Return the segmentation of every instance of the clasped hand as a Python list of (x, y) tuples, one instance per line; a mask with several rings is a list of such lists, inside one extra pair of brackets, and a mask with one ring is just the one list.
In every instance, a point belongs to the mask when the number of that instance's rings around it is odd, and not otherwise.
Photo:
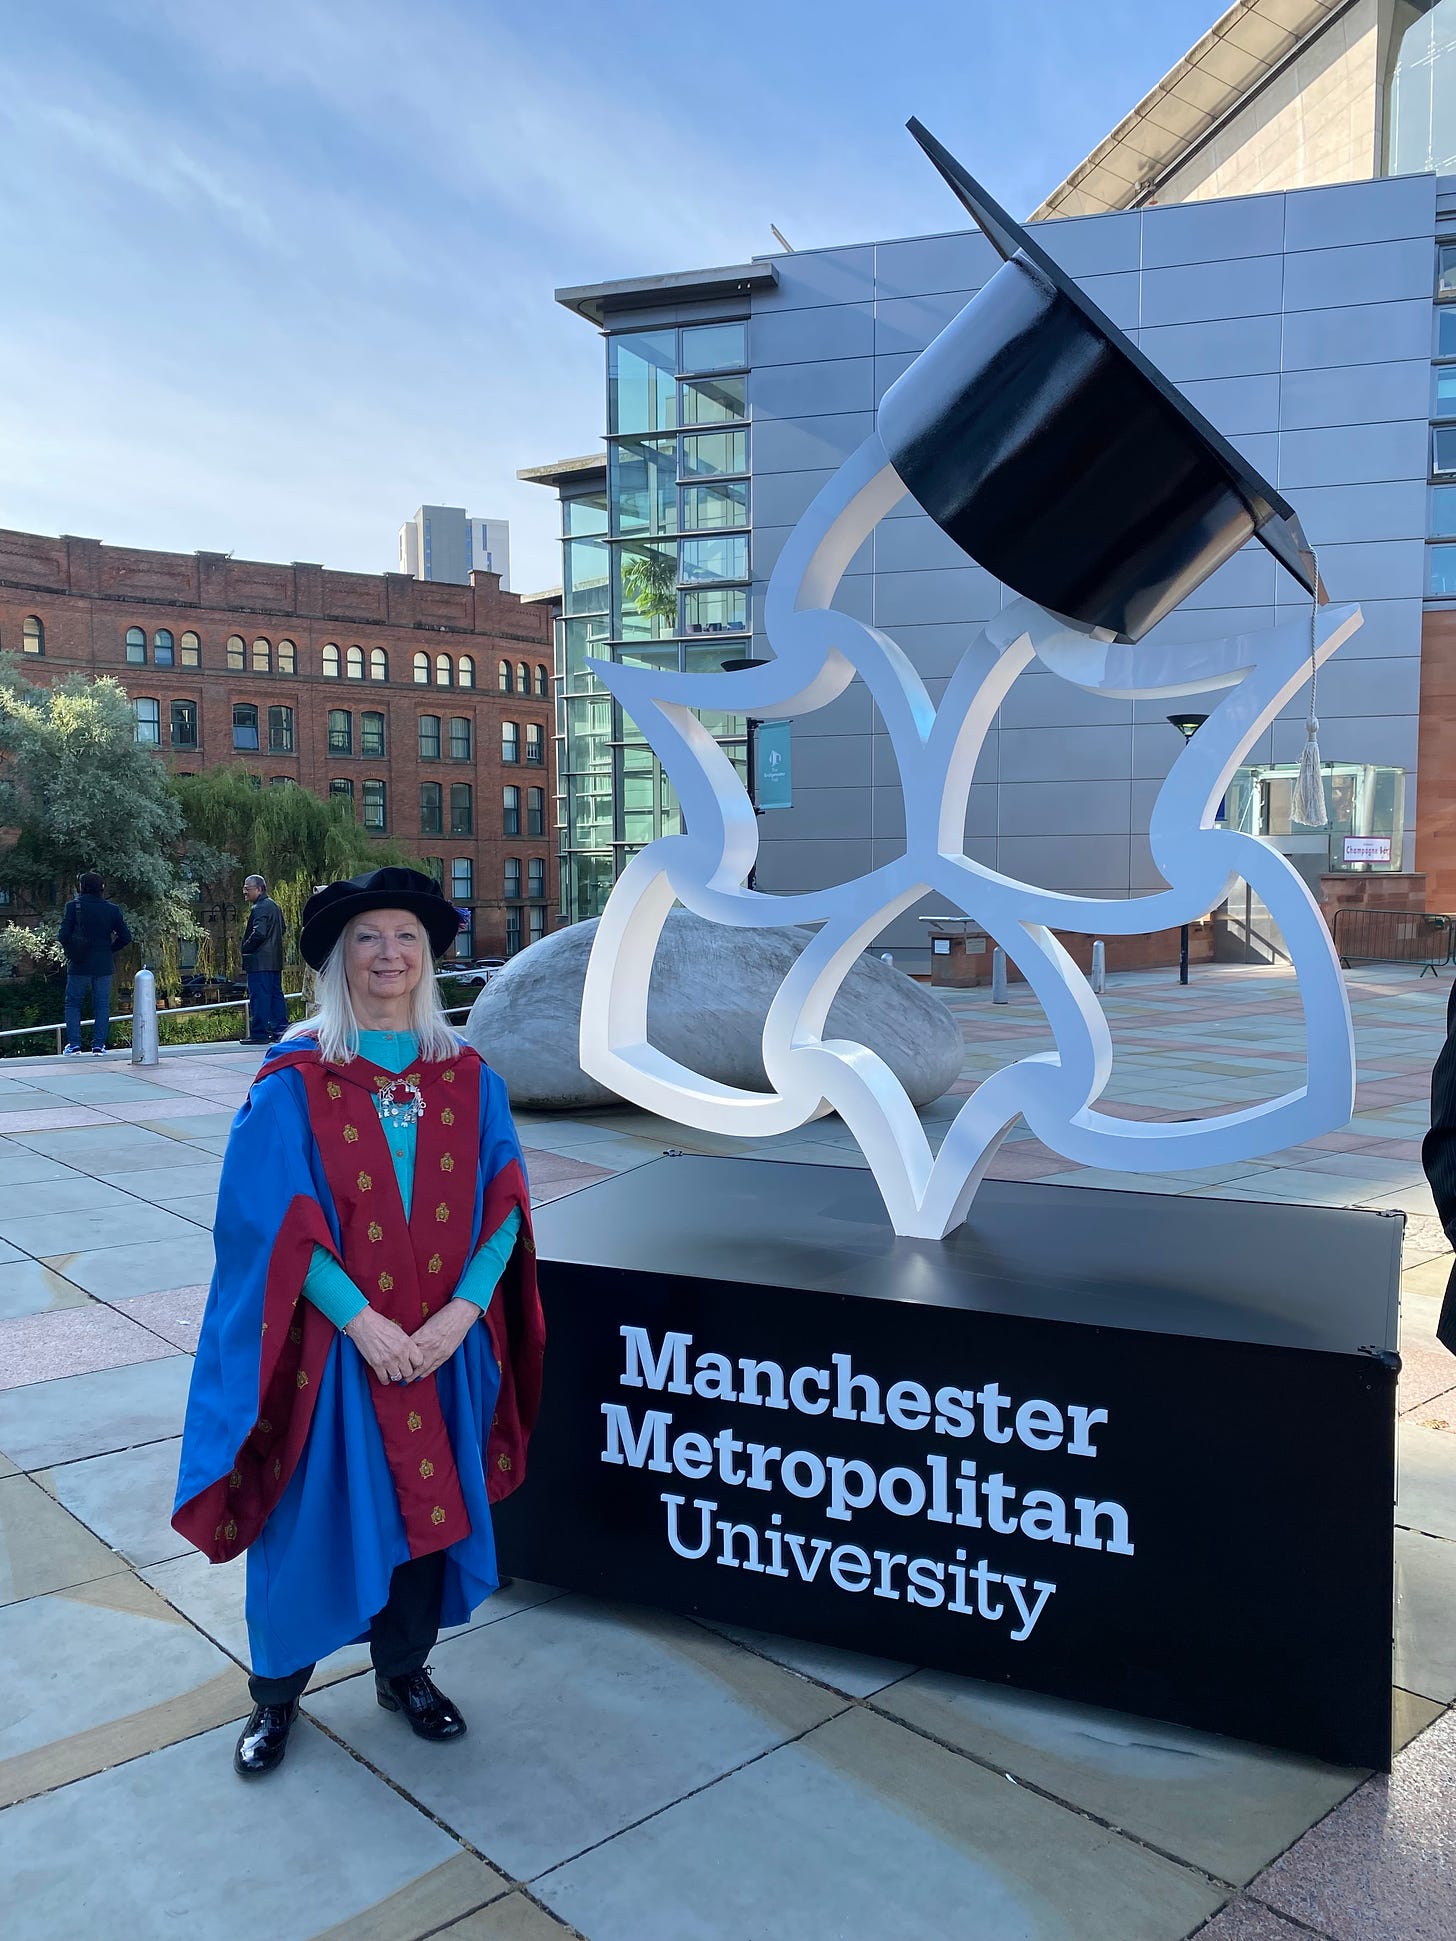
[(348, 1323), (345, 1330), (381, 1384), (417, 1380), (432, 1374), (453, 1353), (482, 1311), (470, 1301), (458, 1298), (449, 1300), (412, 1335), (407, 1334), (397, 1324), (367, 1305)]

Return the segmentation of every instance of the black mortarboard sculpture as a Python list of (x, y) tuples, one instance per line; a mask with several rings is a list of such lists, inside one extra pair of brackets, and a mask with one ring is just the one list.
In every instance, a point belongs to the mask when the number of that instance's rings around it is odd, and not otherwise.
[(919, 504), (969, 555), (1013, 589), (1061, 616), (1135, 642), (1254, 535), (1311, 594), (1316, 587), (1315, 562), (1293, 509), (920, 124), (912, 118), (909, 129), (1002, 257), (1003, 265), (888, 391), (878, 410), (878, 429), (892, 463)]

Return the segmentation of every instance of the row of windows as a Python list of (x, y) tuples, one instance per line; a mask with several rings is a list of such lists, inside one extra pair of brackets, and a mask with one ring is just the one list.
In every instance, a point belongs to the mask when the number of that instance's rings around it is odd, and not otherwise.
[[(502, 834), (509, 836), (540, 836), (545, 834), (545, 791), (539, 787), (526, 788), (523, 814), (522, 789), (511, 784), (502, 791)], [(359, 786), (363, 826), (378, 834), (387, 828), (387, 794), (384, 780), (364, 780)], [(420, 784), (420, 833), (425, 834), (445, 834), (443, 785), (435, 783)], [(473, 787), (468, 784), (451, 784), (449, 806), (450, 834), (473, 834)], [(356, 785), (352, 778), (334, 778), (328, 783), (330, 795), (354, 804)]]
[[(546, 864), (544, 858), (528, 858), (525, 897), (532, 900), (546, 896)], [(504, 896), (507, 901), (523, 901), (522, 880), (522, 860), (517, 857), (507, 857), (504, 866)]]
[[(192, 700), (180, 700), (170, 703), (170, 746), (193, 751), (198, 747), (198, 703)], [(232, 746), (236, 751), (255, 752), (262, 749), (259, 706), (240, 702), (232, 708)], [(277, 703), (267, 708), (267, 749), (272, 752), (294, 753), (294, 709)], [(142, 697), (133, 701), (136, 740), (158, 747), (162, 739), (161, 703), (156, 697)], [(331, 756), (352, 756), (355, 752), (354, 717), (350, 710), (332, 709), (328, 713), (328, 751)], [(365, 758), (383, 758), (386, 753), (386, 721), (382, 712), (365, 711), (361, 714), (358, 753)], [(449, 759), (468, 762), (473, 759), (473, 726), (469, 717), (452, 717), (448, 725)], [(420, 760), (442, 759), (442, 718), (428, 715), (418, 718), (418, 744)], [(526, 724), (525, 760), (528, 765), (544, 765), (545, 734), (540, 724)], [(502, 723), (502, 762), (514, 765), (521, 761), (520, 724)]]
[[(266, 743), (261, 739), (260, 708), (250, 703), (239, 703), (232, 707), (232, 746), (237, 751), (258, 752), (265, 747), (269, 753), (295, 753), (294, 709), (286, 705), (270, 705), (266, 711)], [(192, 700), (178, 700), (170, 703), (170, 745), (177, 749), (196, 750), (198, 746), (198, 704)], [(132, 700), (136, 741), (153, 746), (161, 745), (161, 703), (156, 697), (140, 697)], [(377, 716), (382, 731), (383, 716)]]

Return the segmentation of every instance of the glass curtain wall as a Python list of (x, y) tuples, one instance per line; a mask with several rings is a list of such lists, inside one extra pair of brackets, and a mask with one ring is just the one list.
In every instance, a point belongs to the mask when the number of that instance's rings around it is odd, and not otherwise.
[[(719, 671), (725, 658), (751, 656), (749, 417), (746, 321), (732, 321), (620, 333), (607, 340), (608, 453), (606, 490), (564, 499), (558, 750), (562, 914), (569, 922), (599, 914), (621, 868), (646, 843), (681, 829), (680, 812), (670, 785), (641, 733), (584, 665), (588, 655), (671, 671)], [(702, 713), (699, 717), (744, 774), (747, 728), (742, 716)]]

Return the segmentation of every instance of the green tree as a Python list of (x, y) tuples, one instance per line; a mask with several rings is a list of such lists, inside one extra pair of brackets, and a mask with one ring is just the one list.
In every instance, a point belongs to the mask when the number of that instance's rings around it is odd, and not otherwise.
[(82, 870), (97, 870), (124, 911), (144, 953), (155, 953), (166, 939), (196, 934), (191, 888), (181, 860), (183, 819), (163, 762), (153, 750), (137, 742), (132, 703), (118, 682), (71, 674), (50, 688), (36, 688), (16, 659), (0, 655), (0, 827), (17, 832), (0, 857), (0, 876), (45, 925), (54, 922)]
[(676, 550), (651, 547), (642, 552), (625, 553), (621, 568), (623, 592), (641, 615), (674, 624), (677, 616), (677, 579)]

